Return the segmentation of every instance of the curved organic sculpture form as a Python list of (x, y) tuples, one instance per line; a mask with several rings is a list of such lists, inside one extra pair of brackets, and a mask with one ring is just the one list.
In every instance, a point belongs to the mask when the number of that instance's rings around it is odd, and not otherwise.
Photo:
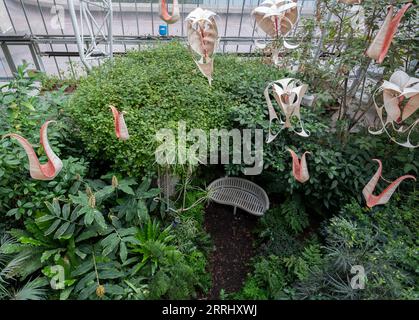
[[(406, 120), (410, 118), (419, 108), (419, 79), (417, 78), (411, 77), (404, 72), (399, 70), (393, 73), (389, 80), (390, 81), (385, 81), (373, 96), (376, 110), (382, 126), (380, 130), (376, 131), (368, 130), (372, 134), (380, 134), (384, 132), (389, 136), (389, 138), (398, 144), (405, 147), (415, 148), (419, 146), (419, 144), (413, 145), (410, 141), (410, 136), (419, 121), (419, 118), (416, 119), (409, 125), (404, 124)], [(402, 143), (398, 141), (389, 132), (387, 126), (391, 126), (395, 132), (400, 134), (407, 133), (407, 141)], [(375, 98), (376, 94), (382, 91), (383, 93), (383, 99), (384, 105), (381, 107), (378, 106)], [(384, 111), (385, 109), (386, 117), (384, 115)]]
[(394, 36), (397, 31), (400, 22), (405, 13), (412, 5), (412, 3), (408, 3), (402, 7), (393, 18), (394, 6), (389, 6), (387, 15), (382, 25), (373, 41), (370, 46), (366, 52), (367, 56), (375, 60), (380, 64), (384, 61)]
[[(284, 47), (287, 49), (295, 49), (299, 45), (293, 45), (289, 43), (284, 39), (294, 27), (298, 21), (299, 13), (296, 1), (288, 0), (266, 0), (253, 10), (251, 14), (254, 18), (257, 25), (260, 29), (275, 40), (282, 39)], [(275, 64), (278, 63), (279, 48), (274, 48), (272, 57)], [(256, 46), (263, 49), (266, 45), (256, 41)]]
[[(272, 134), (271, 130), (272, 122), (277, 119), (281, 125), (284, 125), (284, 128), (292, 128), (291, 120), (292, 116), (298, 119), (301, 129), (301, 131), (294, 130), (295, 133), (303, 137), (308, 137), (310, 133), (304, 130), (303, 124), (300, 113), (300, 105), (303, 97), (308, 87), (306, 84), (300, 84), (298, 80), (291, 78), (285, 78), (287, 79), (278, 80), (270, 83), (266, 88), (264, 92), (265, 98), (267, 102), (270, 120), (267, 144), (273, 141), (279, 133)], [(280, 114), (277, 114), (270, 98), (270, 90), (272, 87), (272, 93), (285, 118), (285, 121), (283, 121)]]
[(55, 178), (59, 173), (63, 167), (63, 163), (59, 158), (53, 151), (49, 144), (47, 133), (48, 125), (54, 121), (47, 121), (42, 125), (40, 132), (40, 142), (46, 154), (48, 161), (46, 164), (40, 164), (39, 160), (31, 144), (26, 139), (21, 136), (17, 134), (7, 134), (2, 138), (9, 137), (16, 139), (19, 143), (24, 149), (28, 157), (29, 163), (29, 167), (30, 175), (33, 179), (40, 180), (51, 180)]
[(124, 112), (119, 112), (115, 107), (111, 105), (110, 107), (112, 111), (114, 120), (115, 133), (118, 139), (122, 140), (126, 140), (129, 139), (129, 135), (127, 127), (124, 118)]
[(377, 159), (372, 159), (377, 162), (378, 162), (379, 166), (377, 171), (368, 183), (364, 188), (362, 192), (364, 197), (366, 201), (367, 206), (371, 208), (377, 205), (382, 205), (387, 203), (390, 199), (393, 194), (402, 181), (406, 179), (413, 179), (416, 181), (415, 177), (411, 175), (405, 175), (400, 177), (390, 184), (381, 194), (377, 196), (373, 195), (376, 186), (381, 176), (382, 179), (382, 162)]
[(287, 151), (289, 151), (292, 157), (292, 170), (294, 178), (301, 183), (304, 183), (308, 181), (310, 177), (309, 175), (306, 158), (306, 154), (310, 154), (312, 153), (308, 151), (304, 152), (300, 161), (296, 153), (292, 150), (288, 148)]
[(216, 13), (208, 10), (204, 10), (199, 7), (189, 13), (185, 20), (187, 23), (187, 31), (188, 43), (193, 55), (194, 60), (202, 74), (208, 79), (211, 86), (213, 67), (213, 58), (218, 42), (218, 31), (215, 19)]
[(180, 12), (179, 7), (178, 0), (173, 0), (172, 10), (172, 14), (170, 16), (167, 9), (167, 7), (166, 0), (160, 0), (159, 14), (161, 19), (167, 23), (172, 24), (176, 22), (180, 19)]

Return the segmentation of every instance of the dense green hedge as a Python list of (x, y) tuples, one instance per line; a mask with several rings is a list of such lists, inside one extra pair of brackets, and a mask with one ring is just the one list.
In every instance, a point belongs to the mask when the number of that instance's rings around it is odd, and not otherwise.
[[(81, 80), (80, 84), (69, 103), (69, 113), (79, 127), (82, 140), (93, 157), (110, 161), (118, 170), (133, 175), (138, 175), (150, 168), (154, 161), (154, 152), (156, 145), (154, 140), (155, 132), (162, 128), (176, 128), (179, 120), (187, 121), (187, 130), (194, 128), (208, 129), (228, 127), (231, 109), (239, 106), (255, 95), (259, 95), (263, 100), (263, 91), (267, 81), (282, 77), (283, 73), (260, 63), (260, 61), (244, 61), (237, 58), (218, 55), (215, 60), (214, 83), (209, 87), (207, 80), (200, 73), (185, 47), (177, 42), (150, 50), (129, 52), (127, 56), (116, 58), (113, 64), (106, 64), (92, 71), (90, 75)], [(108, 104), (114, 104), (118, 108), (127, 112), (125, 118), (131, 137), (127, 142), (117, 141), (114, 133), (112, 116)]]

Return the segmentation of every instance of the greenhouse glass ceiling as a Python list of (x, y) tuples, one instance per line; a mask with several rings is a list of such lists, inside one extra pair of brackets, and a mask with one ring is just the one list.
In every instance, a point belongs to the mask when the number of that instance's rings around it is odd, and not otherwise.
[[(50, 74), (58, 74), (67, 73), (75, 76), (79, 71), (81, 64), (69, 5), (72, 1), (79, 26), (85, 36), (84, 41), (89, 41), (88, 31), (89, 27), (84, 20), (82, 27), (80, 23), (80, 0), (0, 0), (0, 37), (1, 42), (0, 55), (0, 80), (10, 78), (18, 65), (25, 61), (29, 62), (33, 68), (44, 71)], [(220, 45), (217, 51), (224, 52), (252, 53), (255, 48), (253, 40), (259, 37), (250, 13), (262, 1), (258, 0), (179, 0), (180, 18), (176, 23), (168, 25), (159, 18), (159, 4), (157, 0), (113, 0), (111, 4), (113, 17), (111, 26), (113, 39), (112, 52), (116, 54), (124, 53), (131, 48), (137, 48), (161, 40), (170, 40), (177, 37), (184, 39), (186, 35), (184, 19), (193, 9), (200, 6), (218, 13), (219, 22)], [(108, 1), (83, 1), (89, 10), (89, 19), (93, 18), (99, 27), (104, 24), (107, 12), (101, 4)], [(315, 6), (315, 0), (303, 0), (299, 2), (301, 16), (312, 16)], [(98, 48), (106, 46), (107, 41), (98, 41)], [(171, 2), (169, 2), (169, 13), (171, 10)], [(93, 29), (96, 24), (92, 23)]]

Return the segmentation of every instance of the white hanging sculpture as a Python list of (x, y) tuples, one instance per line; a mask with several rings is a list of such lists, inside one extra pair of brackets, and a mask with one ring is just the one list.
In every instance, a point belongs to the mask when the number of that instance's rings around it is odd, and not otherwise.
[(173, 0), (172, 10), (172, 14), (170, 15), (169, 15), (167, 7), (166, 0), (160, 0), (159, 12), (160, 18), (164, 21), (169, 24), (172, 24), (176, 22), (180, 19), (180, 12), (179, 7), (178, 0)]
[(390, 183), (388, 187), (381, 192), (378, 196), (372, 195), (380, 178), (382, 178), (382, 162), (378, 159), (372, 159), (377, 162), (379, 166), (376, 172), (364, 188), (362, 192), (368, 207), (371, 208), (377, 205), (382, 205), (387, 203), (390, 199), (393, 194), (401, 183), (402, 182), (407, 179), (412, 179), (416, 181), (415, 177), (411, 175), (405, 175), (400, 177), (391, 183)]
[[(392, 141), (404, 147), (415, 148), (419, 146), (419, 144), (414, 145), (410, 141), (410, 136), (419, 121), (418, 117), (409, 124), (406, 124), (405, 121), (415, 114), (419, 107), (419, 79), (417, 78), (411, 77), (404, 72), (399, 70), (393, 73), (389, 80), (384, 82), (376, 92), (373, 97), (376, 110), (382, 126), (381, 130), (375, 131), (369, 129), (369, 132), (376, 135), (386, 133)], [(392, 128), (396, 134), (407, 134), (407, 138), (405, 142), (400, 142), (389, 132), (388, 127)], [(376, 95), (381, 92), (383, 93), (383, 106), (379, 107), (376, 101)]]
[[(287, 49), (294, 49), (298, 47), (298, 45), (294, 45), (287, 42), (285, 38), (295, 27), (299, 17), (299, 12), (296, 1), (288, 0), (266, 0), (253, 10), (251, 14), (255, 21), (258, 27), (270, 37), (276, 40), (282, 39), (284, 47)], [(273, 63), (278, 64), (278, 56), (280, 49), (275, 47), (272, 54)], [(255, 40), (256, 47), (263, 49), (267, 45), (259, 40)]]
[[(306, 84), (301, 84), (298, 80), (292, 78), (288, 78), (280, 80), (269, 83), (264, 92), (265, 98), (267, 102), (270, 120), (267, 144), (273, 141), (279, 133), (272, 134), (271, 129), (273, 120), (277, 120), (285, 128), (292, 128), (291, 120), (294, 116), (298, 119), (300, 127), (300, 131), (294, 130), (295, 133), (303, 137), (307, 137), (311, 134), (304, 129), (303, 123), (301, 119), (300, 110), (301, 101), (308, 87)], [(270, 91), (271, 91), (281, 111), (279, 115), (275, 110), (270, 97)], [(281, 112), (285, 118), (285, 122), (281, 116)]]
[(23, 137), (17, 134), (7, 134), (2, 138), (9, 137), (16, 139), (19, 143), (24, 149), (27, 155), (29, 162), (29, 167), (30, 175), (33, 179), (38, 180), (52, 180), (58, 175), (62, 168), (63, 164), (61, 160), (53, 151), (49, 143), (47, 134), (48, 126), (51, 123), (56, 121), (46, 121), (42, 126), (40, 132), (40, 142), (43, 148), (48, 159), (48, 162), (44, 164), (41, 164), (38, 157), (29, 141)]
[(210, 85), (211, 85), (213, 69), (213, 58), (219, 41), (218, 34), (218, 30), (215, 18), (217, 14), (209, 10), (204, 10), (199, 7), (189, 13), (185, 20), (187, 24), (187, 33), (188, 43), (193, 55), (194, 60), (202, 74), (208, 79)]

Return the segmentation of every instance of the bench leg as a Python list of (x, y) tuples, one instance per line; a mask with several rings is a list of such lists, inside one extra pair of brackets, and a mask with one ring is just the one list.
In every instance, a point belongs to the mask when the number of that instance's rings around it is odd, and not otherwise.
[(236, 214), (237, 208), (238, 207), (234, 206), (234, 211), (233, 212), (235, 218), (236, 216)]

